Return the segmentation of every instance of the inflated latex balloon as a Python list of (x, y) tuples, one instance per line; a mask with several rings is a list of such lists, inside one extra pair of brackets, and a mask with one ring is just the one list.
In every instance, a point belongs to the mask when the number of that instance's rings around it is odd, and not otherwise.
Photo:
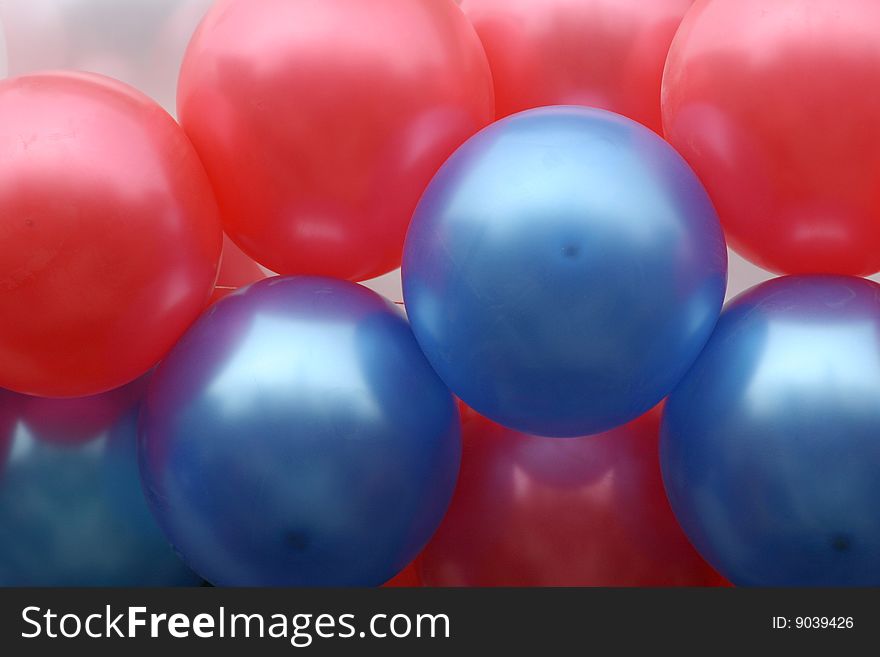
[(695, 168), (714, 201), (732, 246), (761, 267), (783, 273), (828, 273), (865, 275), (880, 271), (880, 121), (880, 39), (876, 38), (880, 17), (880, 3), (861, 0), (747, 0), (727, 1), (699, 0), (682, 25), (671, 51), (664, 80), (663, 107), (665, 134)]
[(880, 515), (876, 509), (880, 493), (880, 286), (864, 279), (830, 276), (803, 276), (771, 280), (740, 296), (726, 308), (706, 349), (666, 404), (661, 452), (665, 483), (675, 513), (694, 545), (712, 565), (736, 584), (766, 586), (880, 586)]
[(139, 380), (123, 389), (94, 397), (72, 400), (38, 400), (2, 391), (0, 396), (0, 448), (0, 488), (0, 586), (162, 586), (197, 585), (201, 580), (185, 567), (173, 551), (149, 511), (140, 486), (137, 463), (137, 411), (146, 382)]
[(181, 75), (178, 107), (181, 121), (203, 159), (217, 190), (226, 231), (246, 253), (273, 271), (285, 274), (317, 274), (364, 281), (399, 267), (406, 229), (419, 197), (439, 166), (463, 141), (491, 121), (494, 111), (491, 76), (482, 46), (473, 28), (451, 0), (220, 0), (209, 13), (188, 49)]
[(178, 73), (187, 43), (213, 0), (3, 0), (0, 4), (0, 17), (7, 25), (10, 75), (17, 75), (55, 69), (83, 70), (111, 76), (134, 86), (152, 97), (170, 111), (174, 111)]
[(497, 115), (502, 117), (521, 111), (547, 105), (584, 105), (614, 111), (640, 122), (656, 131), (661, 132), (660, 103), (661, 80), (668, 50), (679, 24), (694, 0), (513, 0), (463, 0), (460, 5), (476, 29), (486, 50), (494, 78)]
[(165, 354), (206, 305), (216, 277), (221, 241), (216, 203), (202, 165), (181, 129), (160, 107), (131, 88), (107, 78), (89, 74), (59, 73), (12, 78), (0, 82), (0, 357), (0, 387), (48, 397), (73, 397), (99, 393), (123, 385), (145, 373)]
[(660, 402), (695, 360), (716, 322), (725, 293), (726, 245), (712, 205), (696, 177), (673, 149), (649, 129), (613, 113), (573, 107), (532, 110), (497, 122), (467, 142), (442, 168), (425, 193), (412, 222), (403, 265), (404, 296), (412, 327), (429, 360), (452, 391), (475, 410), (502, 424), (529, 433), (552, 436), (576, 436), (603, 431), (638, 417)]
[(215, 303), (160, 365), (151, 385), (142, 417), (141, 472), (153, 511), (172, 542), (193, 569), (215, 585), (379, 586), (393, 577), (415, 558), (442, 518), (454, 489), (460, 458), (460, 420), (452, 397), (425, 360), (404, 318), (393, 305), (360, 285), (325, 278), (268, 278)]
[(441, 526), (417, 562), (426, 586), (702, 586), (722, 584), (722, 580), (696, 553), (677, 524), (664, 493), (657, 452), (660, 411), (655, 410), (633, 422), (605, 434), (561, 440), (528, 436), (502, 427), (470, 412), (463, 422), (464, 447), (460, 477), (453, 501)]

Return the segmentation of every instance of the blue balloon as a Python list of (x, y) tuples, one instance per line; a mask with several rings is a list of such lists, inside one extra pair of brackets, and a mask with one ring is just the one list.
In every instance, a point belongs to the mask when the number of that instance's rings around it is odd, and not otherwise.
[(504, 119), (477, 134), (451, 157), (430, 184), (414, 216), (405, 247), (403, 278), (406, 306), (415, 335), (432, 365), (453, 392), (482, 415), (527, 434), (568, 437), (607, 431), (645, 413), (669, 393), (698, 355), (717, 321), (726, 289), (727, 253), (718, 218), (701, 184), (681, 157), (651, 130), (613, 113), (576, 107), (553, 107), (529, 111)]
[(144, 386), (140, 382), (123, 389), (95, 397), (73, 400), (42, 400), (0, 390), (0, 586), (180, 586), (201, 584), (201, 579), (183, 565), (151, 516), (141, 489), (137, 461), (137, 398), (128, 394)]
[(362, 286), (321, 277), (268, 278), (214, 304), (182, 339), (155, 373), (142, 416), (140, 461), (142, 477), (155, 515), (171, 540), (194, 570), (216, 586), (379, 586), (394, 576), (416, 556), (443, 518), (455, 485), (460, 459), (460, 428), (456, 403), (423, 356), (403, 315), (390, 303)]
[(880, 285), (858, 278), (819, 275), (779, 278), (761, 285), (736, 298), (725, 310), (707, 347), (666, 404), (661, 445), (661, 458), (667, 492), (676, 515), (693, 544), (711, 564), (735, 584), (759, 586), (880, 586)]

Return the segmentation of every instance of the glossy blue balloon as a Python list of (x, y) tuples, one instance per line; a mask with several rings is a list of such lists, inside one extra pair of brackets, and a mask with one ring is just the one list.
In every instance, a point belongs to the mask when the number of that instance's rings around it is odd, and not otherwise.
[(652, 131), (615, 113), (574, 107), (551, 107), (525, 112), (503, 120), (478, 133), (454, 154), (435, 177), (417, 209), (407, 238), (403, 267), (405, 301), (414, 333), (431, 363), (452, 391), (482, 415), (527, 434), (570, 437), (606, 431), (642, 415), (667, 395), (696, 358), (716, 322), (725, 294), (727, 258), (724, 238), (714, 209), (699, 181), (679, 155)]
[(394, 576), (416, 556), (441, 521), (454, 489), (460, 458), (460, 427), (455, 401), (422, 355), (405, 319), (393, 305), (360, 285), (323, 278), (269, 278), (217, 302), (188, 332), (155, 373), (142, 417), (140, 459), (142, 476), (154, 512), (170, 539), (193, 568), (216, 586), (378, 586)]
[(726, 308), (706, 349), (666, 404), (660, 453), (666, 487), (675, 513), (694, 545), (711, 564), (736, 585), (777, 586), (880, 586), (880, 286), (864, 279), (830, 276), (800, 276), (773, 280), (744, 293)]
[(0, 391), (0, 586), (177, 586), (201, 584), (201, 579), (183, 565), (151, 516), (141, 489), (137, 461), (137, 400), (127, 403), (125, 390), (77, 400), (42, 400)]

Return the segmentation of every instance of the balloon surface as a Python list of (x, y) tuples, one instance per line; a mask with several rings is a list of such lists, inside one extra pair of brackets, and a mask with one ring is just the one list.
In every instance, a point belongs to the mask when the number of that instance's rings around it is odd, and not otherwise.
[(663, 106), (665, 134), (695, 169), (714, 200), (732, 247), (762, 267), (781, 273), (827, 273), (865, 275), (880, 271), (880, 124), (880, 39), (876, 38), (880, 17), (880, 3), (857, 0), (749, 0), (725, 1), (699, 0), (684, 21), (671, 50), (664, 79)]
[(455, 495), (445, 519), (417, 562), (426, 586), (713, 586), (724, 582), (691, 547), (672, 514), (663, 489), (657, 451), (660, 414), (658, 409), (624, 426), (603, 434), (562, 440), (534, 437), (506, 429), (472, 413), (464, 415), (462, 467)]
[(354, 280), (368, 280), (398, 267), (407, 226), (421, 193), (441, 164), (463, 141), (492, 120), (494, 110), (491, 77), (482, 46), (472, 27), (451, 0), (220, 0), (209, 13), (190, 46), (181, 72), (179, 106), (181, 121), (203, 159), (217, 191), (226, 231), (246, 253), (271, 270), (283, 274), (319, 274)]
[(7, 25), (10, 75), (18, 75), (47, 70), (64, 69), (90, 71), (119, 79), (141, 90), (174, 113), (178, 73), (187, 43), (213, 0), (3, 0), (0, 4), (0, 18)]
[(502, 117), (525, 110), (548, 105), (585, 105), (618, 112), (661, 133), (660, 99), (661, 81), (667, 53), (678, 26), (694, 0), (524, 0), (463, 0), (461, 7), (473, 24), (486, 50), (494, 80), (497, 115)]
[(19, 392), (50, 397), (73, 397), (99, 393), (123, 385), (144, 374), (165, 354), (205, 306), (214, 284), (221, 245), (216, 204), (208, 179), (187, 138), (170, 116), (146, 97), (118, 82), (91, 74), (59, 73), (12, 78), (0, 82), (0, 357), (0, 386)]
[(661, 452), (665, 484), (676, 515), (695, 546), (710, 563), (737, 585), (778, 586), (880, 586), (880, 514), (876, 511), (880, 492), (880, 286), (864, 279), (832, 276), (803, 276), (771, 280), (740, 296), (726, 308), (708, 345), (666, 405)]
[(429, 360), (452, 391), (480, 413), (504, 425), (537, 435), (574, 436), (596, 433), (620, 425), (650, 410), (670, 391), (697, 356), (717, 320), (725, 292), (726, 246), (715, 212), (700, 183), (680, 157), (654, 133), (639, 124), (607, 111), (570, 107), (532, 110), (500, 121), (472, 138), (444, 165), (427, 190), (414, 217), (407, 241), (403, 269), (404, 297), (413, 330)]
[(139, 380), (122, 389), (94, 397), (72, 400), (46, 400), (0, 391), (0, 487), (0, 586), (157, 586), (198, 585), (201, 580), (183, 565), (152, 518), (141, 490), (137, 464), (137, 412), (146, 381)]
[(454, 488), (460, 457), (460, 427), (455, 403), (418, 348), (404, 317), (388, 302), (364, 287), (329, 278), (268, 278), (213, 304), (160, 366), (152, 382), (142, 418), (141, 473), (153, 511), (169, 537), (191, 567), (215, 585), (316, 586), (380, 586), (414, 559), (443, 517)]

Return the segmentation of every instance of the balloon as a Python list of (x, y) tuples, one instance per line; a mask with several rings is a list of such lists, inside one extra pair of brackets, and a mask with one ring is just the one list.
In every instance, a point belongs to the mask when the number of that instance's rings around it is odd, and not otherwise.
[(361, 286), (329, 278), (268, 278), (217, 302), (194, 326), (160, 366), (152, 382), (142, 417), (140, 462), (142, 476), (155, 516), (189, 565), (212, 584), (230, 586), (379, 586), (412, 562), (442, 519), (455, 485), (460, 455), (460, 428), (454, 400), (423, 357), (404, 318), (390, 303)]
[(464, 449), (460, 478), (453, 501), (445, 519), (417, 563), (426, 586), (713, 586), (724, 582), (698, 555), (677, 525), (664, 493), (657, 454), (660, 409), (605, 434), (562, 440), (534, 437), (506, 429), (471, 412), (463, 424)]
[[(160, 586), (197, 585), (201, 580), (182, 564), (151, 517), (139, 483), (136, 454), (138, 403), (146, 384), (142, 379), (122, 389), (94, 397), (72, 400), (38, 400), (0, 390), (0, 416), (12, 420), (0, 422), (0, 446), (7, 445), (6, 458), (0, 457), (0, 586)], [(48, 424), (44, 412), (53, 419)]]
[(876, 511), (880, 492), (880, 286), (867, 280), (826, 275), (783, 278), (767, 282), (740, 296), (726, 308), (705, 351), (670, 398), (666, 408), (661, 449), (664, 476), (670, 501), (685, 531), (704, 557), (735, 584), (766, 586), (880, 586), (880, 514)]
[(783, 273), (828, 273), (870, 275), (880, 269), (880, 121), (880, 44), (875, 27), (880, 23), (880, 3), (857, 0), (740, 0), (736, 2), (698, 1), (684, 22), (670, 53), (662, 96), (665, 135), (693, 166), (712, 196), (733, 247), (764, 268)]
[(673, 388), (704, 346), (719, 314), (725, 290), (726, 256), (724, 238), (708, 197), (684, 161), (657, 135), (634, 122), (606, 111), (569, 107), (532, 110), (498, 122), (468, 141), (441, 169), (426, 192), (413, 219), (406, 246), (403, 268), (404, 296), (413, 331), (431, 363), (454, 393), (483, 415), (512, 428), (539, 435), (574, 436), (595, 433), (626, 423), (651, 409)]
[(0, 82), (0, 358), (0, 386), (20, 392), (50, 397), (84, 396), (112, 389), (135, 379), (154, 366), (204, 308), (215, 282), (221, 242), (216, 204), (205, 172), (181, 129), (156, 105), (126, 85), (91, 74), (59, 73), (13, 78)]
[(10, 74), (17, 75), (52, 69), (68, 69), (90, 71), (116, 78), (138, 88), (161, 104), (170, 112), (174, 111), (178, 73), (187, 43), (213, 0), (4, 0), (0, 5), (0, 17), (7, 24)]
[(661, 133), (660, 100), (661, 78), (670, 44), (683, 17), (694, 0), (541, 0), (464, 0), (460, 5), (474, 25), (486, 50), (494, 80), (497, 115), (502, 117), (525, 110), (548, 105), (585, 105), (618, 112)]
[(421, 193), (440, 165), (465, 139), (491, 121), (494, 111), (491, 77), (483, 49), (471, 26), (451, 0), (222, 0), (210, 11), (188, 50), (181, 73), (179, 107), (181, 121), (203, 159), (217, 191), (226, 231), (244, 251), (270, 270), (284, 274), (317, 274), (366, 281), (398, 267), (407, 225)]

